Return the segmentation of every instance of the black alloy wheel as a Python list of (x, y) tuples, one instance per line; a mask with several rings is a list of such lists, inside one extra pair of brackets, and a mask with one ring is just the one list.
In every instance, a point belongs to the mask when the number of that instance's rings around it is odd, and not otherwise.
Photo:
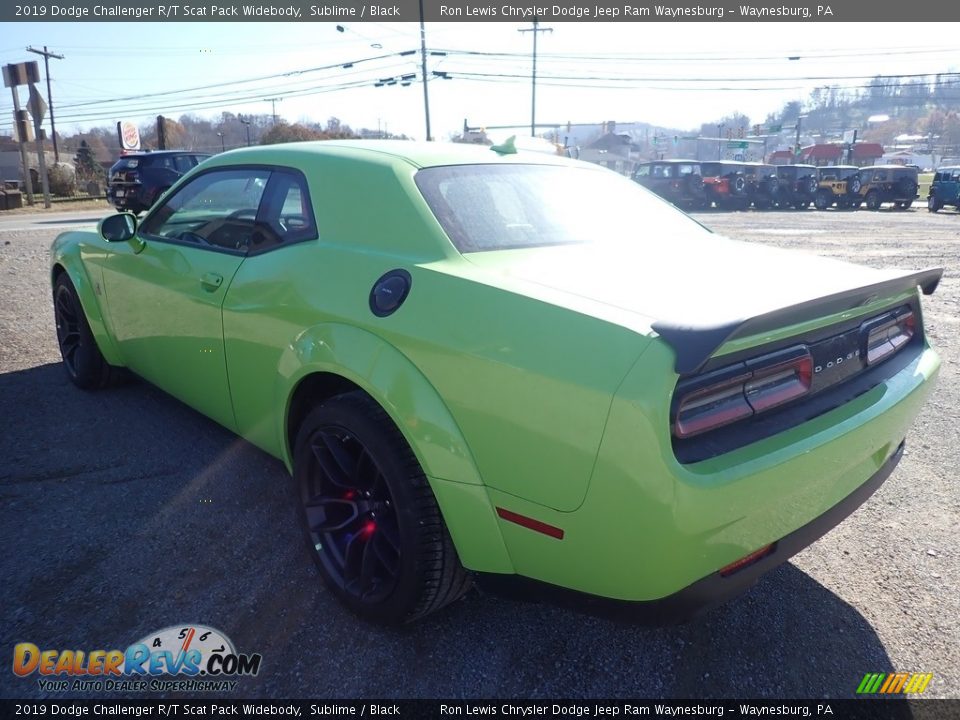
[(361, 602), (376, 603), (387, 597), (395, 587), (400, 573), (401, 544), (395, 504), (382, 472), (367, 447), (345, 428), (330, 426), (317, 429), (308, 441), (315, 465), (307, 480), (302, 497), (312, 543), (331, 578), (340, 590)]
[(109, 365), (101, 353), (91, 330), (75, 288), (66, 272), (62, 272), (55, 281), (53, 291), (54, 310), (58, 343), (64, 367), (69, 378), (76, 386), (86, 390), (103, 388), (121, 379), (124, 373), (123, 369)]
[(330, 589), (346, 606), (365, 619), (390, 624), (409, 622), (433, 612), (462, 596), (470, 587), (470, 578), (462, 567), (427, 479), (407, 442), (384, 410), (369, 396), (359, 391), (330, 398), (311, 411), (299, 426), (294, 453), (294, 476), (299, 488), (302, 526), (317, 567)]
[(83, 338), (80, 331), (80, 318), (82, 311), (78, 309), (78, 303), (71, 286), (58, 282), (54, 292), (54, 306), (57, 336), (59, 346), (65, 369), (71, 378), (77, 378), (79, 367), (79, 357), (83, 343)]

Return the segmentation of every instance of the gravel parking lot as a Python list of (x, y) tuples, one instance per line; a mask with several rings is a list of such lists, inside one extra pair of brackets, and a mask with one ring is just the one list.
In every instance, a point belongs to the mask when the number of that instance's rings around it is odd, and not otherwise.
[[(935, 296), (924, 299), (927, 329), (944, 360), (939, 387), (909, 436), (906, 455), (891, 479), (852, 517), (737, 600), (684, 626), (655, 628), (475, 593), (414, 627), (391, 631), (361, 623), (342, 609), (321, 585), (297, 528), (293, 485), (281, 464), (142, 381), (96, 395), (73, 389), (58, 364), (47, 273), (48, 246), (60, 229), (0, 227), (0, 418), (0, 543), (8, 549), (0, 557), (0, 653), (12, 653), (13, 643), (29, 641), (43, 648), (121, 649), (152, 631), (179, 623), (201, 623), (224, 630), (240, 651), (263, 653), (262, 672), (238, 686), (239, 697), (811, 697), (850, 697), (865, 673), (897, 670), (935, 673), (926, 696), (960, 698), (960, 552), (957, 547), (960, 379), (960, 217), (948, 210), (933, 216), (919, 206), (909, 211), (702, 213), (699, 220), (731, 237), (826, 255), (880, 267), (946, 266), (948, 272)], [(44, 697), (35, 679), (21, 679), (0, 670), (0, 697)]]

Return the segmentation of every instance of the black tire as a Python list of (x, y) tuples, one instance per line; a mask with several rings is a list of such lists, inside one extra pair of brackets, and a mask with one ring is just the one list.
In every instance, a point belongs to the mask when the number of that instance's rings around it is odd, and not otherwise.
[(90, 328), (75, 288), (67, 273), (63, 272), (58, 276), (53, 289), (53, 297), (57, 336), (64, 368), (70, 380), (78, 387), (85, 390), (95, 390), (110, 386), (122, 376), (122, 370), (107, 363), (100, 351)]
[(833, 201), (831, 192), (824, 190), (817, 193), (814, 198), (814, 205), (817, 210), (825, 210), (830, 207)]
[(851, 194), (859, 194), (861, 187), (861, 179), (857, 176), (853, 176), (850, 180), (848, 184), (848, 189)]
[(876, 190), (868, 192), (866, 196), (865, 203), (867, 209), (874, 211), (879, 210), (882, 203), (880, 195)]
[(942, 204), (936, 196), (932, 194), (928, 196), (927, 205), (929, 211), (935, 213), (939, 211), (942, 207)]
[(794, 201), (794, 208), (798, 210), (804, 210), (809, 207), (810, 201), (806, 199), (799, 199)]
[(298, 430), (294, 453), (294, 475), (300, 494), (300, 518), (310, 551), (328, 587), (349, 609), (367, 620), (388, 624), (408, 623), (435, 611), (461, 597), (470, 587), (470, 578), (461, 565), (435, 499), (418, 461), (398, 429), (379, 405), (361, 391), (336, 396), (320, 404), (305, 419)]
[(818, 188), (819, 184), (816, 178), (811, 176), (807, 179), (806, 188), (807, 193), (811, 195), (815, 194)]

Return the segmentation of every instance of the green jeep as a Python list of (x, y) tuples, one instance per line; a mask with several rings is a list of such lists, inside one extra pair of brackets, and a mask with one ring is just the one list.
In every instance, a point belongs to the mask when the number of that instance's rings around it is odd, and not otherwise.
[(883, 203), (893, 203), (898, 210), (906, 210), (918, 196), (918, 169), (914, 166), (885, 165), (862, 168), (860, 174), (861, 189), (855, 206), (859, 207), (861, 199), (869, 210), (879, 210)]
[(947, 205), (951, 205), (960, 210), (960, 167), (945, 167), (937, 169), (930, 187), (927, 202), (929, 212), (935, 212)]
[(835, 205), (842, 210), (858, 205), (861, 182), (859, 174), (861, 169), (856, 166), (830, 166), (817, 168), (818, 189), (814, 197), (814, 206), (819, 210), (824, 210)]

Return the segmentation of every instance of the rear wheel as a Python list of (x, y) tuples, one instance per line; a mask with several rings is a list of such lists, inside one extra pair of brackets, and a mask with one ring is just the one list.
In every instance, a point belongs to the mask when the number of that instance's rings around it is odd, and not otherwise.
[(866, 195), (865, 204), (868, 209), (875, 211), (880, 209), (881, 205), (881, 201), (880, 194), (876, 191), (871, 191)]
[(313, 556), (327, 585), (346, 606), (368, 620), (392, 624), (415, 621), (464, 595), (471, 583), (460, 562), (427, 480), (409, 446), (383, 409), (362, 392), (340, 395), (324, 402), (308, 415), (298, 431), (294, 455), (294, 475), (300, 491), (302, 524)]
[(832, 203), (832, 194), (828, 191), (824, 190), (817, 193), (814, 199), (814, 205), (817, 210), (824, 210), (830, 207)]
[(111, 384), (120, 376), (122, 369), (109, 365), (101, 354), (86, 318), (85, 314), (74, 286), (68, 275), (64, 271), (57, 279), (54, 286), (53, 297), (58, 344), (60, 349), (64, 368), (71, 381), (77, 386), (86, 390), (100, 389)]
[(936, 213), (943, 207), (943, 203), (938, 199), (936, 195), (931, 194), (928, 198), (927, 205), (930, 212)]

